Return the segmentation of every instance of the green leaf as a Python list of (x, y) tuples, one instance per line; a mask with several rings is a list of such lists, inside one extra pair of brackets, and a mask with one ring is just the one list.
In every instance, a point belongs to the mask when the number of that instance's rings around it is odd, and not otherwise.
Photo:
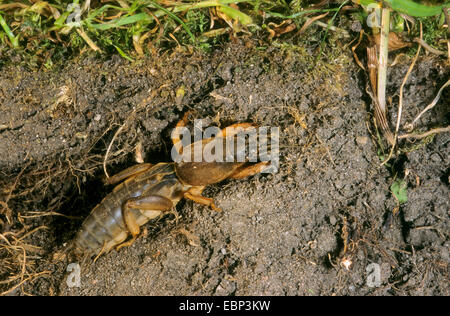
[(426, 17), (433, 16), (437, 15), (441, 13), (443, 8), (449, 6), (450, 4), (448, 3), (442, 5), (436, 6), (429, 6), (418, 3), (411, 0), (384, 0), (390, 7), (396, 11), (410, 15), (416, 17)]
[(218, 9), (229, 17), (235, 20), (237, 20), (243, 25), (247, 25), (251, 23), (252, 23), (252, 18), (240, 11), (228, 6), (224, 5), (218, 7)]
[(132, 58), (125, 54), (125, 52), (117, 46), (115, 45), (113, 45), (121, 56), (126, 59), (132, 62), (135, 61)]
[(407, 183), (403, 180), (398, 179), (391, 185), (390, 189), (391, 191), (397, 199), (400, 204), (402, 204), (407, 202)]
[[(398, 12), (403, 13), (415, 17), (425, 17), (434, 16), (442, 13), (442, 9), (450, 7), (449, 1), (445, 1), (443, 4), (435, 6), (430, 6), (419, 3), (412, 0), (384, 0), (383, 2), (387, 4), (394, 10)], [(354, 2), (366, 6), (372, 4), (377, 4), (378, 2), (374, 0), (351, 0)]]

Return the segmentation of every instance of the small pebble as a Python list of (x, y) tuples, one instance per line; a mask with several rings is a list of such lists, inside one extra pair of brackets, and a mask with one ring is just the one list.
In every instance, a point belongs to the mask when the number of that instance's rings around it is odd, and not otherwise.
[(362, 145), (363, 145), (367, 144), (368, 140), (368, 137), (358, 136), (357, 135), (356, 140), (357, 144)]
[(331, 215), (329, 219), (330, 224), (334, 226), (335, 225), (337, 221), (335, 216)]

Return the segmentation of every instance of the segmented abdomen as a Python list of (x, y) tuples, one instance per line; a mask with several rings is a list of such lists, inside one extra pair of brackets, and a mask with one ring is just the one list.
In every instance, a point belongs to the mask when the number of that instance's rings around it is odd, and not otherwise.
[[(122, 207), (126, 200), (133, 197), (138, 197), (142, 195), (159, 195), (171, 199), (174, 205), (181, 199), (183, 192), (186, 188), (181, 184), (175, 174), (172, 163), (161, 163), (154, 166), (149, 170), (135, 177), (130, 179), (119, 185), (97, 205), (83, 223), (81, 229), (77, 234), (75, 240), (75, 247), (78, 251), (90, 253), (108, 252), (112, 248), (126, 240), (129, 234), (123, 218)], [(139, 210), (133, 210), (132, 212), (137, 223), (140, 226), (152, 219), (144, 216)]]

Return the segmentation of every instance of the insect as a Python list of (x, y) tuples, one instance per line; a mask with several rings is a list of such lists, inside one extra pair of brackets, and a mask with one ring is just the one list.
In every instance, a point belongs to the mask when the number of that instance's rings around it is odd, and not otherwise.
[[(111, 177), (107, 181), (108, 185), (122, 182), (93, 209), (82, 225), (74, 240), (75, 250), (80, 253), (100, 256), (114, 248), (119, 249), (132, 244), (140, 234), (140, 226), (169, 212), (181, 199), (185, 198), (219, 211), (212, 199), (201, 195), (206, 186), (227, 179), (241, 179), (258, 173), (267, 167), (268, 162), (261, 162), (251, 163), (247, 161), (239, 162), (179, 162), (159, 163), (155, 165), (144, 163), (133, 166)], [(219, 136), (200, 141), (204, 145), (219, 139), (216, 137), (229, 138), (237, 137), (239, 131), (255, 127), (249, 123), (238, 123), (221, 130)], [(180, 152), (186, 151), (187, 146), (183, 148), (180, 136), (172, 136), (174, 147)], [(184, 127), (187, 121), (187, 115), (177, 125), (177, 127)], [(189, 146), (195, 146), (195, 142)]]

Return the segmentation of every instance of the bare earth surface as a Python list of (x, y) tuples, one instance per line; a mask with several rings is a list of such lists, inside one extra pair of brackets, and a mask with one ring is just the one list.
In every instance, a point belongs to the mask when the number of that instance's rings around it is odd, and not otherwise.
[[(349, 52), (334, 47), (326, 60), (314, 65), (315, 51), (293, 46), (260, 48), (256, 42), (230, 44), (210, 54), (177, 54), (152, 58), (133, 65), (117, 57), (107, 60), (81, 58), (59, 70), (33, 72), (19, 67), (3, 66), (0, 79), (0, 201), (7, 201), (8, 210), (0, 214), (0, 233), (46, 226), (25, 237), (27, 244), (41, 247), (30, 252), (27, 272), (47, 272), (8, 294), (68, 295), (449, 295), (449, 134), (439, 134), (425, 142), (403, 142), (401, 146), (412, 148), (386, 166), (381, 166), (381, 151), (373, 124), (370, 98), (365, 91), (365, 73), (356, 66)], [(70, 241), (91, 209), (113, 188), (102, 185), (104, 155), (117, 130), (123, 125), (110, 150), (107, 169), (111, 175), (134, 164), (134, 148), (141, 141), (147, 162), (170, 161), (170, 131), (188, 109), (207, 124), (223, 127), (236, 122), (253, 122), (263, 126), (280, 126), (280, 169), (278, 173), (225, 182), (208, 187), (204, 195), (214, 199), (223, 212), (219, 213), (188, 201), (181, 201), (176, 207), (177, 216), (171, 215), (146, 225), (142, 236), (131, 246), (100, 257), (94, 264), (82, 264), (80, 288), (66, 286), (68, 260), (56, 261), (57, 255)], [(405, 90), (403, 123), (411, 121), (434, 97), (450, 74), (441, 61), (425, 57), (414, 69)], [(449, 124), (449, 92), (445, 91), (435, 109), (425, 115), (418, 126), (423, 130)], [(407, 62), (390, 68), (388, 93), (397, 105), (399, 87), (409, 66)], [(406, 180), (408, 199), (393, 215), (398, 203), (389, 188), (397, 177)], [(373, 262), (381, 268), (380, 284), (371, 287), (366, 283), (371, 273), (367, 268)], [(348, 271), (340, 264), (344, 256), (353, 262)], [(0, 268), (0, 280), (7, 279), (11, 271)], [(395, 105), (389, 109), (391, 123), (397, 118)], [(0, 283), (0, 293), (9, 288)], [(6, 259), (8, 254), (0, 252), (0, 259)], [(65, 215), (43, 216), (49, 212)]]

